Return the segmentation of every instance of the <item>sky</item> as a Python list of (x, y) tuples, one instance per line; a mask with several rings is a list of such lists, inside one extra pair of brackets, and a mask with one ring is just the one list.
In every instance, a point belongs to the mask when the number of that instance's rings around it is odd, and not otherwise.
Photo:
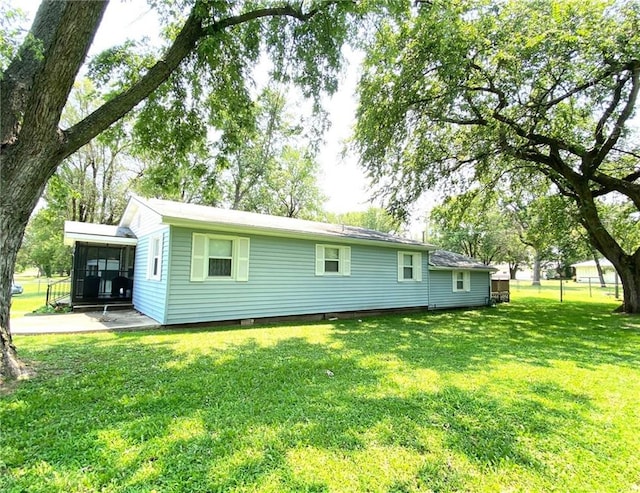
[[(325, 135), (325, 143), (320, 150), (318, 157), (321, 170), (318, 182), (323, 193), (328, 198), (324, 205), (327, 211), (337, 213), (364, 210), (373, 205), (378, 206), (382, 204), (369, 202), (370, 192), (364, 173), (358, 164), (356, 156), (341, 157), (346, 139), (350, 137), (355, 118), (356, 104), (355, 90), (359, 72), (360, 58), (350, 54), (338, 91), (330, 98), (325, 98), (325, 109), (328, 113), (331, 125)], [(88, 56), (94, 55), (109, 47), (120, 43), (127, 39), (140, 39), (145, 36), (152, 39), (158, 36), (159, 29), (155, 14), (145, 0), (111, 0)], [(432, 205), (433, 200), (428, 200), (417, 208), (413, 221), (410, 225), (411, 236), (418, 237), (421, 227), (420, 217), (424, 217), (425, 209)], [(11, 4), (24, 10), (31, 21), (39, 5), (40, 0), (10, 0)]]

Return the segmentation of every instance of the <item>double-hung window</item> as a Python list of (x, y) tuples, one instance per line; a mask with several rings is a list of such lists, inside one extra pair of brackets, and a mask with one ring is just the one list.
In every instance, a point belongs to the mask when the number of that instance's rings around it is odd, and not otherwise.
[(192, 238), (191, 273), (190, 281), (221, 280), (248, 281), (249, 269), (249, 238), (193, 233)]
[(232, 273), (233, 255), (233, 239), (208, 238), (208, 277), (231, 277)]
[(422, 256), (420, 252), (398, 252), (398, 282), (407, 281), (422, 281)]
[(342, 276), (349, 276), (351, 272), (351, 247), (330, 245), (324, 245), (318, 244), (316, 247), (316, 276), (323, 276), (335, 275)]
[(453, 277), (453, 292), (466, 292), (470, 291), (470, 271), (453, 271), (452, 275)]
[(163, 234), (156, 234), (158, 235), (151, 236), (149, 240), (148, 253), (147, 279), (159, 281), (161, 280), (162, 262), (162, 244)]

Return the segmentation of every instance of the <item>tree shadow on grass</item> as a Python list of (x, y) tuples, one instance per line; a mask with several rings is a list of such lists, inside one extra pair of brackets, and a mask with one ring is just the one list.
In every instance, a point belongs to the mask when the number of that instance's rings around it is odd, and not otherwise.
[[(448, 458), (462, 455), (477, 471), (511, 463), (545, 479), (545, 467), (520, 440), (524, 434), (540, 438), (580, 426), (583, 418), (574, 409), (588, 409), (588, 399), (577, 403), (560, 388), (538, 388), (536, 392), (553, 392), (557, 403), (548, 407), (533, 394), (518, 400), (504, 400), (451, 385), (394, 393), (386, 387), (391, 368), (363, 364), (362, 359), (386, 346), (415, 364), (433, 364), (433, 354), (423, 358), (405, 349), (436, 338), (445, 349), (455, 335), (434, 333), (419, 325), (398, 329), (399, 317), (381, 322), (341, 324), (331, 336), (346, 344), (342, 349), (281, 333), (278, 340), (265, 345), (252, 338), (222, 347), (205, 345), (186, 351), (177, 345), (206, 332), (128, 334), (122, 337), (60, 338), (28, 355), (44, 361), (42, 374), (3, 401), (0, 414), (2, 422), (0, 485), (8, 490), (43, 491), (97, 490), (226, 491), (261, 488), (282, 491), (324, 491), (346, 489), (377, 491), (430, 488), (445, 491), (464, 490), (469, 472)], [(419, 465), (408, 471), (382, 473), (382, 463), (360, 468), (369, 451), (381, 448), (408, 453)], [(306, 464), (291, 458), (301, 451), (323, 459)], [(477, 348), (476, 357), (492, 359), (500, 354), (499, 347), (486, 356)], [(380, 468), (380, 477), (364, 477), (364, 470)], [(344, 473), (354, 484), (341, 484), (336, 478)], [(398, 331), (408, 330), (409, 339)]]
[(537, 306), (512, 304), (499, 307), (467, 311), (435, 312), (408, 317), (384, 317), (367, 320), (358, 324), (348, 321), (338, 323), (335, 338), (349, 347), (359, 347), (364, 352), (383, 354), (394, 354), (412, 365), (435, 368), (441, 371), (461, 371), (484, 367), (493, 362), (512, 360), (540, 366), (549, 366), (555, 361), (574, 362), (578, 367), (593, 368), (603, 364), (623, 365), (632, 368), (640, 368), (640, 319), (636, 317), (627, 318), (610, 312), (608, 306), (574, 303), (567, 307), (541, 303)]

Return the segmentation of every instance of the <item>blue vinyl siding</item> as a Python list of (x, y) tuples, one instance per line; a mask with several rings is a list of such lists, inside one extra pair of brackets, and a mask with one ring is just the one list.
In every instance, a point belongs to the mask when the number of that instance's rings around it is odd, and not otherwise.
[[(135, 308), (141, 312), (162, 324), (166, 324), (166, 299), (169, 270), (169, 247), (170, 239), (169, 228), (164, 228), (166, 229), (148, 234), (138, 239), (136, 250), (133, 297), (133, 303)], [(159, 281), (147, 279), (148, 270), (148, 260), (150, 239), (158, 234), (162, 234), (162, 248), (161, 277)]]
[[(172, 324), (332, 312), (423, 306), (428, 304), (427, 280), (428, 276), (426, 251), (422, 254), (423, 282), (398, 282), (397, 251), (405, 249), (355, 245), (332, 241), (327, 243), (351, 246), (351, 276), (315, 276), (315, 244), (320, 242), (255, 235), (236, 235), (250, 239), (249, 280), (245, 282), (229, 280), (208, 280), (197, 282), (190, 282), (192, 229), (172, 227), (170, 238), (171, 244), (170, 287), (167, 294), (166, 324)], [(217, 231), (197, 231), (216, 235)]]
[(429, 283), (430, 309), (479, 306), (486, 305), (490, 296), (490, 273), (486, 272), (470, 272), (470, 291), (456, 292), (453, 291), (453, 282), (452, 271), (446, 270), (429, 270)]

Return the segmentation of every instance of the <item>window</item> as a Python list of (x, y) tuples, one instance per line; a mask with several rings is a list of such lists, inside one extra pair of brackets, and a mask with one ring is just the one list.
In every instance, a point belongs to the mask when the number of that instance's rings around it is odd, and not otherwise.
[(398, 252), (398, 281), (422, 281), (422, 256), (420, 252)]
[(470, 291), (470, 271), (453, 271), (452, 276), (453, 274), (453, 291), (455, 292)]
[(162, 262), (162, 233), (151, 237), (149, 241), (148, 258), (147, 279), (154, 280), (161, 280)]
[(248, 281), (249, 257), (249, 238), (244, 238), (194, 233), (192, 234), (191, 281), (202, 281), (209, 279), (244, 281)]
[(316, 275), (319, 276), (329, 275), (350, 276), (351, 254), (350, 247), (330, 245), (316, 245)]
[(326, 247), (324, 249), (324, 273), (339, 273), (340, 261), (340, 248)]
[(209, 239), (208, 262), (208, 277), (231, 277), (232, 273), (232, 264), (233, 256), (232, 252), (233, 248), (233, 240), (228, 240), (212, 238)]

